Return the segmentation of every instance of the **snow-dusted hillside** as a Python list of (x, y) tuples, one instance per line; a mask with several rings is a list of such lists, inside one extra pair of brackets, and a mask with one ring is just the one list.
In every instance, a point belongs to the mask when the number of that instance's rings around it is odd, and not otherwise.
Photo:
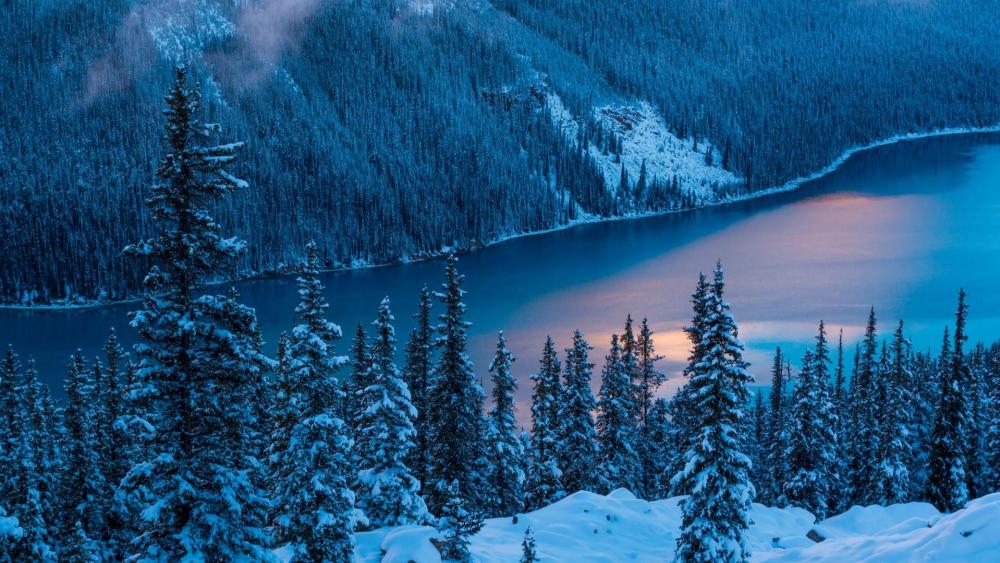
[[(624, 105), (604, 105), (593, 109), (593, 119), (603, 130), (615, 134), (622, 142), (620, 156), (607, 153), (592, 143), (587, 149), (602, 171), (607, 185), (612, 191), (618, 188), (623, 164), (631, 185), (638, 181), (641, 165), (645, 162), (648, 181), (669, 182), (676, 178), (681, 188), (707, 201), (715, 200), (717, 188), (742, 182), (741, 178), (721, 167), (722, 157), (719, 150), (706, 142), (698, 143), (691, 139), (682, 139), (673, 134), (657, 110), (647, 102), (641, 101)], [(566, 138), (573, 140), (577, 138), (581, 127), (581, 120), (573, 115), (556, 93), (549, 91), (546, 96), (546, 102), (554, 122)]]
[[(848, 563), (858, 561), (898, 562), (919, 561), (953, 562), (974, 561), (981, 563), (1000, 560), (1000, 492), (970, 502), (966, 509), (944, 516), (927, 503), (912, 503), (882, 507), (858, 507), (813, 525), (813, 515), (799, 508), (779, 509), (753, 504), (750, 540), (755, 561)], [(483, 530), (471, 540), (474, 561), (495, 563), (519, 561), (525, 528), (533, 527), (537, 553), (542, 561), (608, 562), (625, 561), (671, 561), (681, 518), (680, 497), (650, 502), (637, 499), (630, 493), (621, 489), (605, 496), (582, 491), (540, 510), (519, 516), (516, 524), (509, 518), (488, 520)], [(436, 532), (431, 528), (411, 526), (360, 533), (357, 539), (357, 559), (367, 563), (428, 563), (442, 561), (430, 540)]]

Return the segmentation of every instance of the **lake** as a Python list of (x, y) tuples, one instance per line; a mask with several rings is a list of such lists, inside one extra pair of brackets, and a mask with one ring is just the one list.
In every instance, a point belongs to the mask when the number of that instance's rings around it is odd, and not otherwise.
[[(730, 301), (759, 384), (766, 385), (771, 352), (779, 343), (797, 358), (814, 337), (818, 320), (824, 319), (834, 341), (840, 328), (851, 345), (863, 328), (869, 306), (875, 305), (881, 334), (888, 337), (901, 317), (918, 350), (938, 349), (942, 327), (951, 322), (959, 286), (969, 293), (971, 338), (989, 340), (1000, 338), (1000, 134), (969, 134), (908, 141), (858, 153), (832, 173), (793, 191), (724, 206), (643, 219), (599, 223), (507, 241), (460, 257), (459, 268), (466, 277), (471, 357), (484, 380), (498, 330), (504, 330), (516, 359), (521, 417), (526, 416), (530, 382), (546, 334), (551, 334), (560, 346), (568, 345), (573, 329), (580, 329), (594, 347), (591, 360), (600, 368), (612, 332), (619, 331), (627, 313), (649, 318), (658, 351), (666, 356), (660, 367), (670, 375), (664, 394), (676, 387), (688, 347), (681, 330), (690, 317), (689, 298), (699, 271), (710, 272), (717, 258), (724, 264)], [(42, 376), (59, 396), (67, 357), (79, 346), (89, 358), (98, 352), (109, 328), (115, 326), (126, 343), (135, 340), (125, 316), (135, 303), (76, 310), (0, 310), (0, 343), (12, 343), (23, 361), (34, 356)], [(392, 299), (402, 351), (421, 286), (439, 287), (443, 277), (443, 260), (323, 274), (331, 307), (328, 316), (343, 327), (345, 336), (338, 350), (346, 355), (355, 324), (370, 322), (383, 295)], [(256, 307), (270, 353), (281, 331), (291, 328), (297, 298), (293, 276), (236, 283), (245, 300)]]

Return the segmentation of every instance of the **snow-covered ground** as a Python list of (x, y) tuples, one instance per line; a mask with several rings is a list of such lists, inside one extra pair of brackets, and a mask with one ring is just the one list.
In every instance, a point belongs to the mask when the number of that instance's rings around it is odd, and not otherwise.
[[(812, 515), (801, 509), (779, 509), (753, 504), (750, 538), (754, 561), (785, 562), (907, 562), (918, 561), (987, 563), (1000, 560), (1000, 492), (970, 502), (965, 509), (944, 516), (927, 503), (912, 503), (882, 507), (857, 507), (814, 525)], [(484, 563), (519, 562), (525, 527), (533, 527), (537, 553), (542, 561), (565, 562), (671, 561), (681, 519), (680, 497), (650, 502), (637, 499), (630, 493), (621, 489), (605, 496), (582, 491), (540, 510), (519, 516), (516, 524), (509, 518), (488, 520), (483, 530), (472, 539), (473, 560)], [(428, 563), (442, 561), (431, 541), (435, 532), (431, 527), (406, 526), (357, 534), (357, 557), (365, 563)]]
[[(717, 195), (717, 188), (742, 182), (741, 178), (721, 167), (722, 157), (719, 150), (704, 141), (697, 143), (692, 139), (681, 139), (672, 133), (656, 108), (643, 100), (625, 105), (606, 105), (593, 109), (593, 119), (606, 131), (615, 133), (622, 141), (620, 161), (613, 155), (606, 154), (592, 143), (587, 150), (601, 169), (608, 187), (614, 191), (619, 185), (623, 164), (632, 185), (637, 182), (641, 166), (645, 161), (648, 179), (668, 182), (676, 177), (681, 188), (698, 196), (705, 201), (714, 201)], [(549, 90), (544, 98), (554, 123), (567, 139), (575, 140), (581, 127), (580, 120), (571, 113), (556, 93)], [(711, 165), (706, 158), (706, 152), (711, 152)]]

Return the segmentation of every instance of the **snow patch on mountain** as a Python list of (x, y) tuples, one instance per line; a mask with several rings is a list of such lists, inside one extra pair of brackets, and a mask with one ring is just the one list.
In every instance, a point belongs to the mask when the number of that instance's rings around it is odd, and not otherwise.
[[(797, 508), (780, 509), (754, 504), (751, 511), (753, 524), (748, 535), (755, 561), (848, 563), (858, 561), (899, 562), (921, 560), (949, 562), (995, 560), (995, 554), (1000, 553), (1000, 492), (970, 502), (965, 509), (943, 516), (927, 503), (911, 503), (888, 506), (857, 507), (816, 524), (811, 513)], [(652, 501), (641, 500), (623, 489), (605, 496), (581, 491), (539, 510), (512, 518), (490, 519), (470, 543), (474, 561), (478, 563), (518, 562), (525, 528), (533, 527), (538, 557), (544, 561), (671, 561), (681, 521), (681, 497)], [(442, 560), (432, 541), (436, 533), (432, 527), (406, 526), (358, 533), (356, 556), (362, 562), (438, 563)]]
[[(682, 189), (707, 201), (715, 201), (719, 188), (742, 182), (742, 178), (721, 167), (722, 156), (719, 150), (706, 141), (698, 142), (693, 139), (682, 139), (673, 134), (657, 110), (648, 102), (641, 101), (624, 105), (607, 105), (594, 108), (592, 118), (603, 130), (615, 134), (621, 141), (621, 155), (609, 154), (591, 142), (587, 150), (601, 169), (609, 190), (616, 191), (619, 185), (623, 165), (632, 186), (638, 181), (641, 167), (645, 161), (648, 181), (670, 182), (676, 179)], [(546, 103), (556, 127), (560, 129), (565, 137), (575, 142), (579, 137), (582, 121), (573, 115), (556, 93), (550, 90), (546, 94)]]

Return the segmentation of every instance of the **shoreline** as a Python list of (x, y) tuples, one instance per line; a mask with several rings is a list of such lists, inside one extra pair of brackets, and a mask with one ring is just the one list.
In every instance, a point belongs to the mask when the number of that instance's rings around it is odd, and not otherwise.
[[(583, 225), (649, 218), (742, 202), (795, 190), (808, 183), (833, 173), (857, 153), (903, 142), (936, 137), (971, 134), (1000, 133), (1000, 124), (984, 127), (951, 127), (922, 132), (900, 134), (863, 145), (858, 145), (847, 149), (829, 164), (813, 173), (790, 180), (786, 183), (747, 194), (717, 200), (692, 208), (634, 213), (611, 217), (585, 216), (563, 224), (544, 229), (502, 236), (492, 241), (483, 244), (474, 249), (458, 249), (459, 254), (473, 252), (511, 240), (547, 234), (577, 227)], [(91, 301), (80, 303), (61, 303), (32, 305), (0, 304), (0, 310), (27, 311), (68, 311), (99, 308), (138, 302), (141, 296), (131, 298), (107, 301)], [(394, 266), (438, 259), (448, 254), (452, 249), (443, 249), (433, 254), (381, 264), (360, 264), (355, 266), (325, 269), (321, 273), (342, 272)], [(256, 281), (295, 275), (294, 271), (274, 271), (258, 273), (208, 284), (204, 287), (220, 286), (226, 284)]]

